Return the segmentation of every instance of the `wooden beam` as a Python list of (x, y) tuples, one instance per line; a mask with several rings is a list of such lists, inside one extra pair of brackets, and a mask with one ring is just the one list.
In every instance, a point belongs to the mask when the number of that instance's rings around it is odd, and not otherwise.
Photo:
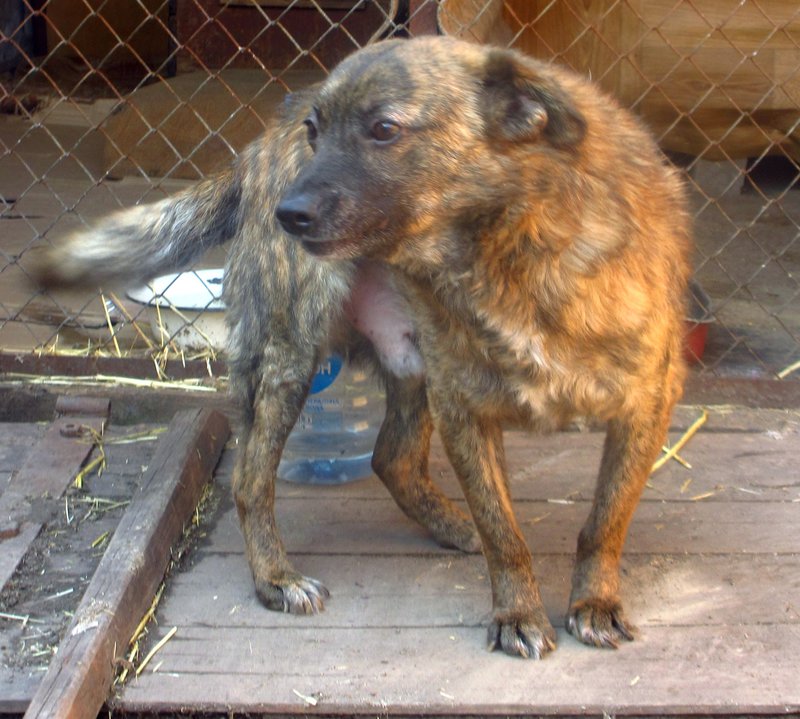
[[(94, 356), (78, 357), (53, 354), (16, 353), (0, 352), (0, 373), (9, 375), (26, 374), (48, 376), (83, 376), (106, 375), (120, 377), (147, 378), (158, 379), (153, 358), (125, 358)], [(208, 363), (201, 360), (183, 361), (176, 359), (166, 361), (163, 371), (166, 376), (175, 379), (199, 379), (209, 377), (209, 367), (215, 378), (227, 374), (227, 366), (225, 362), (215, 360)]]
[(178, 411), (201, 407), (216, 409), (231, 416), (236, 416), (240, 409), (227, 391), (223, 390), (213, 393), (200, 393), (175, 389), (149, 389), (145, 392), (138, 388), (109, 385), (54, 386), (36, 385), (22, 383), (4, 384), (0, 379), (0, 422), (40, 422), (53, 416), (56, 400), (61, 394), (77, 391), (84, 395), (99, 395), (111, 397), (112, 401), (110, 420), (115, 426), (137, 424), (168, 424)]
[(199, 499), (203, 488), (211, 476), (230, 432), (227, 417), (213, 410), (186, 410), (177, 414), (159, 443), (138, 491), (121, 521), (88, 587), (63, 640), (25, 714), (25, 719), (95, 719), (107, 696), (114, 676), (115, 658), (123, 653), (135, 628), (149, 606), (168, 566), (171, 548), (179, 538)]
[(729, 405), (765, 409), (793, 409), (800, 408), (800, 382), (789, 379), (779, 380), (764, 378), (724, 377), (720, 378), (698, 373), (691, 373), (686, 383), (682, 404)]

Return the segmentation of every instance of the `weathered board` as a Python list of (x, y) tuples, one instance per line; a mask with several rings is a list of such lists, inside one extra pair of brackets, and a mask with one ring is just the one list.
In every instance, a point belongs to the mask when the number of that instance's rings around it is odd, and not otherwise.
[[(11, 579), (0, 592), (0, 713), (23, 713), (45, 672), (96, 569), (110, 536), (114, 533), (133, 495), (139, 488), (143, 470), (149, 463), (163, 427), (148, 425), (118, 427), (112, 426), (105, 431), (102, 444), (106, 464), (101, 473), (96, 470), (87, 473), (79, 487), (71, 486), (63, 496), (40, 498), (37, 502), (37, 519), (45, 522), (42, 531), (30, 543), (23, 560)], [(45, 431), (46, 426), (21, 424), (17, 427), (0, 426), (0, 438), (25, 436), (27, 427)], [(19, 542), (24, 550), (28, 537), (19, 536), (2, 541), (0, 552), (7, 550), (7, 543)], [(89, 460), (97, 458), (100, 454), (95, 448)], [(12, 472), (17, 472), (22, 463), (12, 466)]]
[[(796, 466), (800, 449), (800, 412), (716, 411), (681, 454), (693, 467), (691, 471), (673, 462), (653, 476), (632, 527), (623, 564), (623, 594), (640, 636), (615, 652), (586, 648), (563, 631), (575, 537), (589, 506), (602, 437), (593, 431), (532, 438), (512, 433), (506, 439), (518, 515), (531, 546), (548, 613), (558, 629), (559, 649), (542, 662), (525, 662), (485, 651), (485, 628), (491, 606), (484, 559), (441, 549), (399, 512), (376, 479), (330, 489), (281, 484), (278, 490), (278, 519), (288, 549), (298, 569), (325, 582), (332, 594), (324, 614), (298, 617), (268, 612), (255, 600), (229, 487), (233, 451), (225, 454), (217, 473), (220, 500), (216, 512), (206, 518), (208, 536), (195, 552), (190, 566), (172, 579), (151, 632), (153, 642), (177, 628), (146, 671), (126, 687), (114, 705), (126, 711), (233, 711), (274, 714), (511, 715), (515, 714), (718, 715), (800, 712), (800, 684), (797, 680), (800, 634), (800, 485)], [(438, 446), (432, 460), (433, 474), (451, 496), (459, 497), (457, 485)]]
[(19, 470), (27, 456), (38, 441), (45, 430), (45, 424), (16, 423), (12, 422), (0, 422), (0, 495), (14, 473)]
[(178, 413), (162, 439), (149, 466), (139, 494), (135, 496), (120, 523), (87, 589), (55, 657), (38, 687), (25, 714), (26, 719), (92, 719), (97, 716), (110, 690), (118, 648), (124, 647), (148, 607), (169, 563), (171, 548), (180, 537), (218, 460), (229, 433), (227, 418), (217, 412), (206, 410), (190, 410)]
[(37, 516), (37, 505), (42, 499), (61, 496), (92, 450), (91, 432), (101, 434), (110, 409), (108, 400), (90, 400), (88, 409), (80, 405), (86, 398), (77, 397), (65, 408), (61, 416), (51, 423), (27, 455), (18, 472), (13, 474), (0, 495), (0, 590), (11, 577), (30, 544), (40, 531), (42, 523)]

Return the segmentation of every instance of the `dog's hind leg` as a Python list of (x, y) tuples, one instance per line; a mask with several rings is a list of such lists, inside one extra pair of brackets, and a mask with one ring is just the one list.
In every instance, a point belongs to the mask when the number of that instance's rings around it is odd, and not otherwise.
[[(269, 609), (300, 614), (316, 613), (323, 610), (328, 591), (319, 581), (297, 573), (289, 562), (276, 525), (274, 510), (277, 469), (286, 440), (300, 414), (318, 360), (313, 352), (302, 353), (298, 348), (284, 348), (279, 354), (274, 346), (267, 346), (259, 370), (249, 375), (256, 384), (251, 388), (252, 398), (234, 472), (234, 496), (245, 540), (246, 550), (258, 597)], [(271, 350), (280, 355), (274, 358), (268, 356)], [(287, 351), (292, 351), (291, 357), (287, 357)]]
[(439, 544), (467, 552), (480, 552), (481, 542), (475, 527), (469, 517), (451, 502), (429, 477), (428, 459), (433, 426), (427, 400), (424, 378), (415, 376), (401, 379), (389, 374), (386, 380), (387, 412), (377, 440), (373, 456), (373, 468), (404, 513), (427, 529)]
[(642, 491), (667, 433), (671, 404), (666, 400), (655, 402), (648, 400), (627, 416), (615, 418), (609, 422), (599, 476), (591, 512), (579, 535), (576, 563), (572, 579), (572, 589), (566, 623), (567, 630), (585, 644), (599, 647), (616, 648), (620, 641), (634, 639), (633, 630), (625, 617), (619, 595), (619, 565), (626, 533)]

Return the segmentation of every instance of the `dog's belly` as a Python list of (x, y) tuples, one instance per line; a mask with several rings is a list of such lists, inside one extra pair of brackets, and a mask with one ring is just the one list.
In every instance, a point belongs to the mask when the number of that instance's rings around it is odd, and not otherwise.
[(383, 265), (365, 261), (358, 268), (349, 298), (344, 307), (346, 315), (358, 331), (371, 341), (385, 369), (399, 377), (420, 376), (425, 373), (424, 363), (415, 343), (415, 329), (406, 302), (394, 286), (390, 273)]

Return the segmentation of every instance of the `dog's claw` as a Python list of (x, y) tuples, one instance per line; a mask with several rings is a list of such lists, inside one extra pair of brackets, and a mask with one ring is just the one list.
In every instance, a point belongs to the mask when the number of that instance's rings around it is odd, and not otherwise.
[(507, 654), (524, 658), (541, 659), (548, 653), (556, 648), (555, 632), (549, 622), (542, 628), (530, 621), (500, 620), (496, 619), (491, 622), (488, 632), (488, 648), (490, 652), (501, 647)]
[(566, 627), (570, 634), (589, 646), (617, 649), (621, 641), (634, 641), (633, 629), (626, 620), (620, 603), (597, 600), (583, 600), (574, 603), (570, 608), (566, 621)]
[(262, 603), (271, 610), (297, 614), (315, 614), (324, 611), (324, 600), (329, 598), (330, 594), (326, 587), (315, 579), (297, 574), (282, 578), (278, 581), (268, 583), (264, 586), (257, 587), (257, 594)]

